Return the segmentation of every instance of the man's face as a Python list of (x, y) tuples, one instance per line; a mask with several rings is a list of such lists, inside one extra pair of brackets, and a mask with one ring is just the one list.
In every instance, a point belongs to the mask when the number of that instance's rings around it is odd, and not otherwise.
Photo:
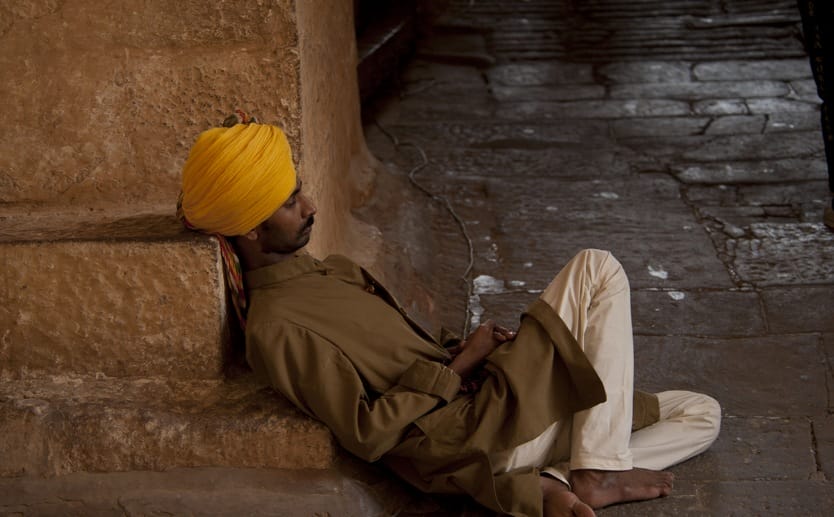
[(266, 220), (257, 227), (258, 239), (263, 253), (273, 253), (286, 254), (294, 252), (304, 247), (310, 239), (316, 209), (311, 200), (301, 193), (302, 183), (299, 178), (295, 189), (287, 201)]

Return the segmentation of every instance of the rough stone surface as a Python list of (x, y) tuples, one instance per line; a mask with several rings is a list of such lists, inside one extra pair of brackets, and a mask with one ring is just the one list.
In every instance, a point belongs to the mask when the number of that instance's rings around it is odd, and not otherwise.
[(676, 83), (613, 85), (610, 90), (611, 97), (617, 99), (643, 99), (652, 98), (698, 100), (718, 98), (749, 97), (775, 97), (785, 95), (790, 92), (788, 86), (781, 82), (771, 81), (752, 81), (746, 82), (723, 81), (719, 82), (706, 82), (698, 83), (694, 82)]
[(196, 133), (220, 123), (229, 111), (237, 107), (257, 110), (262, 119), (283, 124), (295, 145), (299, 142), (301, 119), (298, 80), (299, 57), (293, 2), (271, 1), (242, 8), (233, 2), (218, 2), (207, 8), (202, 1), (186, 1), (175, 5), (156, 0), (136, 10), (118, 4), (46, 2), (42, 8), (13, 10), (0, 40), (0, 64), (4, 70), (1, 99), (5, 105), (18, 107), (9, 113), (0, 147), (0, 203), (36, 202), (50, 204), (96, 206), (104, 200), (112, 204), (154, 201), (175, 203), (180, 169)]
[[(364, 202), (370, 193), (375, 161), (366, 148), (361, 126), (359, 92), (356, 69), (357, 57), (355, 29), (353, 21), (353, 1), (306, 0), (293, 2), (295, 27), (298, 34), (300, 119), (299, 128), (301, 135), (299, 146), (293, 150), (300, 154), (299, 173), (305, 182), (307, 194), (316, 202), (319, 223), (308, 250), (315, 254), (348, 253), (368, 267), (377, 260), (380, 247), (378, 230), (353, 218), (350, 211)], [(261, 83), (263, 94), (274, 96), (280, 91), (273, 83), (266, 81)]]
[(706, 118), (684, 117), (653, 117), (651, 118), (633, 118), (616, 120), (612, 122), (611, 127), (615, 137), (620, 137), (681, 135), (694, 135), (703, 133), (707, 125), (711, 128), (715, 123), (710, 123), (710, 119)]
[(751, 116), (739, 115), (737, 116), (726, 116), (713, 119), (705, 131), (707, 135), (725, 135), (751, 133), (756, 134), (761, 133), (765, 125), (766, 121), (765, 116)]
[(732, 61), (700, 63), (693, 68), (693, 74), (699, 81), (767, 80), (790, 80), (810, 77), (810, 67), (806, 58), (795, 59), (750, 61)]
[(757, 183), (782, 183), (787, 180), (800, 181), (815, 179), (824, 179), (827, 174), (825, 163), (815, 159), (800, 159), (789, 158), (776, 160), (735, 162), (722, 160), (716, 163), (679, 163), (671, 166), (672, 171), (680, 181), (687, 183), (710, 184)]
[(593, 82), (593, 73), (592, 66), (587, 64), (577, 64), (561, 62), (543, 62), (541, 63), (518, 63), (497, 65), (489, 69), (488, 74), (490, 82), (503, 85), (514, 86), (537, 86), (557, 84), (587, 84)]
[[(735, 338), (728, 338), (732, 333), (722, 333), (721, 337), (692, 337), (673, 334), (697, 334), (685, 327), (676, 330), (671, 329), (660, 336), (638, 336), (635, 345), (635, 384), (651, 390), (670, 389), (686, 389), (706, 392), (721, 403), (724, 415), (744, 417), (788, 417), (799, 422), (804, 417), (824, 415), (827, 410), (826, 393), (826, 370), (823, 351), (816, 336), (804, 334), (784, 334), (768, 336), (763, 329), (756, 332), (739, 332)], [(762, 382), (762, 372), (767, 372), (768, 382)]]
[(693, 110), (696, 114), (703, 115), (744, 115), (749, 113), (748, 107), (742, 99), (712, 99), (699, 101), (693, 103)]
[[(754, 223), (750, 225), (750, 235), (735, 242), (735, 258), (733, 266), (738, 275), (746, 281), (760, 286), (794, 284), (834, 284), (834, 236), (822, 223), (782, 224)], [(829, 290), (834, 294), (834, 287)]]
[(523, 101), (513, 105), (500, 106), (494, 111), (497, 117), (510, 120), (527, 119), (532, 117), (548, 119), (565, 118), (607, 118), (665, 116), (683, 115), (689, 113), (689, 106), (684, 102), (675, 100), (659, 99), (629, 99), (621, 100), (579, 101), (555, 102), (529, 102)]
[(332, 466), (337, 451), (331, 433), (321, 424), (306, 417), (267, 387), (247, 375), (232, 381), (183, 381), (142, 379), (121, 381), (105, 378), (84, 378), (64, 375), (50, 379), (4, 382), (0, 387), (0, 433), (4, 438), (0, 446), (0, 476), (21, 475), (50, 476), (80, 471), (104, 472), (138, 470), (164, 470), (180, 467), (212, 466), (287, 468), (327, 468)]
[(654, 83), (682, 83), (691, 80), (691, 64), (680, 62), (661, 61), (655, 62), (639, 61), (635, 62), (617, 62), (602, 66), (597, 69), (597, 75), (614, 84), (623, 83), (635, 83), (639, 84)]
[(764, 98), (750, 99), (746, 101), (750, 113), (755, 114), (764, 114), (790, 112), (796, 113), (799, 112), (818, 112), (819, 108), (817, 102), (809, 102), (780, 98), (774, 98), (770, 99)]
[(830, 285), (804, 285), (788, 287), (767, 289), (762, 292), (762, 296), (770, 327), (776, 332), (802, 331), (807, 332), (834, 332), (834, 319), (826, 309), (834, 292), (834, 288)]
[(176, 240), (86, 240), (0, 243), (1, 282), (0, 297), (4, 302), (0, 308), (0, 378), (6, 379), (70, 373), (95, 374), (117, 377), (167, 377), (175, 379), (216, 378), (222, 373), (228, 340), (224, 288), (218, 245), (210, 239), (186, 234)]
[[(641, 290), (632, 293), (632, 301), (635, 332), (655, 335), (680, 334), (718, 336), (738, 336), (759, 335), (765, 333), (765, 324), (757, 293), (741, 291), (687, 291), (679, 288), (672, 291), (657, 291)], [(715, 307), (734, 307), (732, 312), (726, 311), (716, 312)]]
[(289, 515), (343, 515), (347, 516), (394, 515), (419, 496), (386, 476), (378, 469), (349, 462), (327, 470), (248, 469), (240, 468), (179, 468), (164, 472), (80, 473), (48, 479), (25, 477), (0, 479), (0, 513), (7, 515), (100, 515), (104, 516), (173, 515), (209, 515), (230, 516), (242, 514), (260, 516)]
[(782, 112), (768, 114), (765, 132), (778, 132), (800, 130), (821, 131), (820, 126), (820, 115), (816, 112), (791, 112), (787, 113)]

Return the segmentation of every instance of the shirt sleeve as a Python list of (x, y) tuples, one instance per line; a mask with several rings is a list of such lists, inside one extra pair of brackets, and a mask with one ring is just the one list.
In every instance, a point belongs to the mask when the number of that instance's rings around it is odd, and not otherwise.
[(418, 358), (400, 377), (398, 383), (382, 394), (368, 394), (360, 376), (346, 356), (333, 344), (310, 330), (290, 325), (281, 325), (280, 332), (267, 332), (260, 336), (252, 336), (249, 346), (256, 348), (248, 354), (255, 370), (267, 375), (272, 385), (299, 408), (327, 425), (343, 447), (366, 461), (376, 461), (401, 440), (409, 425), (445, 401), (451, 400), (458, 391), (461, 381), (460, 376), (440, 363)]

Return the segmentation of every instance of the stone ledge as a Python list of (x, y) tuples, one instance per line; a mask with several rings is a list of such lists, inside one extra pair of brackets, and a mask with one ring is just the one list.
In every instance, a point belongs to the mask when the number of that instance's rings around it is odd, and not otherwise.
[(160, 471), (174, 468), (206, 466), (296, 469), (306, 468), (319, 469), (330, 468), (336, 459), (337, 445), (326, 427), (302, 414), (270, 388), (247, 374), (231, 381), (186, 381), (95, 379), (87, 377), (55, 377), (0, 383), (0, 476), (52, 476), (75, 472), (114, 472), (134, 470)]
[[(26, 476), (14, 478), (0, 478), (0, 515), (90, 515), (103, 516), (174, 515), (251, 516), (378, 516), (411, 514), (409, 510), (432, 508), (438, 511), (444, 509), (425, 496), (408, 487), (382, 468), (344, 458), (335, 468), (323, 470), (208, 468), (175, 469), (167, 472), (136, 471), (116, 473), (78, 473), (46, 479)], [(469, 511), (460, 513), (472, 517), (488, 514)]]
[(87, 214), (35, 212), (22, 215), (0, 215), (0, 356), (0, 379), (18, 379), (59, 374), (105, 375), (115, 377), (169, 377), (175, 379), (218, 378), (222, 373), (229, 340), (222, 268), (218, 245), (213, 239), (184, 230), (172, 214), (149, 213), (106, 217), (101, 212), (91, 211)]

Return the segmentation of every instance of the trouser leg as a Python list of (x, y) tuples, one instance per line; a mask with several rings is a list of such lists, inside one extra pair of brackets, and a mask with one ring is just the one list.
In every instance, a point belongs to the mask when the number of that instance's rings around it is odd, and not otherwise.
[(631, 437), (629, 447), (632, 451), (634, 466), (654, 470), (661, 470), (700, 454), (710, 447), (717, 437), (720, 429), (721, 409), (717, 401), (707, 395), (685, 391), (666, 391), (657, 394), (660, 405), (660, 418), (657, 423), (634, 432)]
[(554, 308), (569, 328), (601, 379), (608, 399), (603, 403), (573, 415), (570, 427), (570, 469), (628, 470), (632, 467), (632, 455), (628, 447), (631, 432), (633, 393), (633, 345), (631, 321), (629, 284), (621, 265), (610, 253), (598, 250), (584, 250), (571, 260), (560, 272), (542, 294), (541, 298)]

